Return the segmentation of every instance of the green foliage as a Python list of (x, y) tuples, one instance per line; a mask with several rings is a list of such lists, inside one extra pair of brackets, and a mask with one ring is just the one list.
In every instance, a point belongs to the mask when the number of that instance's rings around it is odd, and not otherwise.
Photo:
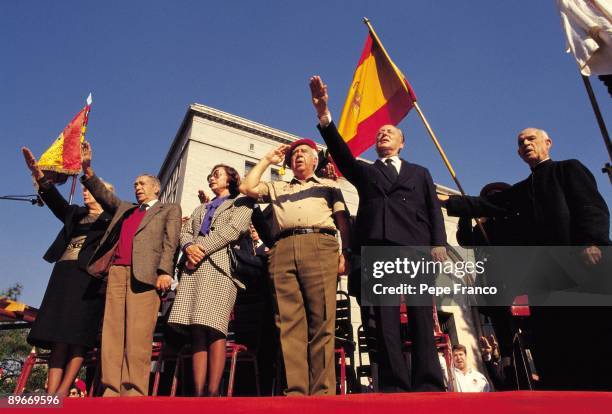
[(21, 295), (23, 288), (23, 287), (20, 283), (16, 283), (12, 286), (11, 286), (5, 290), (0, 291), (0, 297), (7, 297), (12, 300), (18, 300), (18, 299)]

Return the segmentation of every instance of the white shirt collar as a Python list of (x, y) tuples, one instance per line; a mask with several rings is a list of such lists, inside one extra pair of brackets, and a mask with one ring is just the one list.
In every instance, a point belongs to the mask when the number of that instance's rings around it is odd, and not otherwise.
[(398, 154), (390, 157), (380, 158), (380, 161), (384, 164), (382, 165), (386, 165), (385, 161), (389, 159), (390, 160), (392, 161), (392, 165), (396, 170), (399, 175), (402, 164)]
[(380, 158), (380, 161), (383, 162), (384, 165), (387, 159), (391, 159), (394, 165), (398, 165), (401, 164), (401, 159), (400, 161), (399, 155), (393, 155), (395, 156)]
[(536, 166), (542, 164), (542, 163), (547, 161), (550, 160), (550, 157), (547, 157), (546, 159), (539, 161), (536, 165)]
[(155, 205), (159, 200), (157, 199), (155, 199), (148, 202), (142, 204), (147, 206), (146, 209), (148, 209)]

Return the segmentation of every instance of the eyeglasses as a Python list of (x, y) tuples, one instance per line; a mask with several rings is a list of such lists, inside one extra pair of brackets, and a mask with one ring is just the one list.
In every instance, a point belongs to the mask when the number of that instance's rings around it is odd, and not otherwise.
[(217, 179), (223, 176), (228, 175), (222, 169), (218, 169), (213, 172), (213, 173), (208, 175), (207, 177), (207, 181), (211, 181), (209, 180), (213, 177)]

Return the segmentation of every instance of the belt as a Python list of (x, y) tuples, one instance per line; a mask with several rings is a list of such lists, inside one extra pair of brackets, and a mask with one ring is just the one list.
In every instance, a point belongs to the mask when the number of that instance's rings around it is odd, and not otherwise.
[(294, 228), (290, 229), (287, 229), (280, 232), (275, 241), (291, 236), (301, 234), (319, 233), (331, 235), (336, 237), (336, 230), (329, 228)]

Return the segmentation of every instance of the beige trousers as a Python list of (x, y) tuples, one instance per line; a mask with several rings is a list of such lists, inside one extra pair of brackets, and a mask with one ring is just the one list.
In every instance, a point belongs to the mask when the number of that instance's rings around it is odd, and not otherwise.
[(286, 395), (334, 395), (336, 388), (334, 358), (334, 343), (338, 257), (338, 242), (333, 236), (319, 233), (289, 236), (278, 241), (272, 249), (269, 258), (269, 268), (274, 287), (278, 310), (277, 322), (280, 329), (280, 339), (287, 380)]
[(105, 387), (103, 396), (147, 396), (148, 392), (153, 336), (160, 304), (160, 299), (154, 287), (140, 282), (133, 278), (130, 266), (112, 266), (109, 271), (103, 324), (101, 352), (102, 360), (102, 383)]

